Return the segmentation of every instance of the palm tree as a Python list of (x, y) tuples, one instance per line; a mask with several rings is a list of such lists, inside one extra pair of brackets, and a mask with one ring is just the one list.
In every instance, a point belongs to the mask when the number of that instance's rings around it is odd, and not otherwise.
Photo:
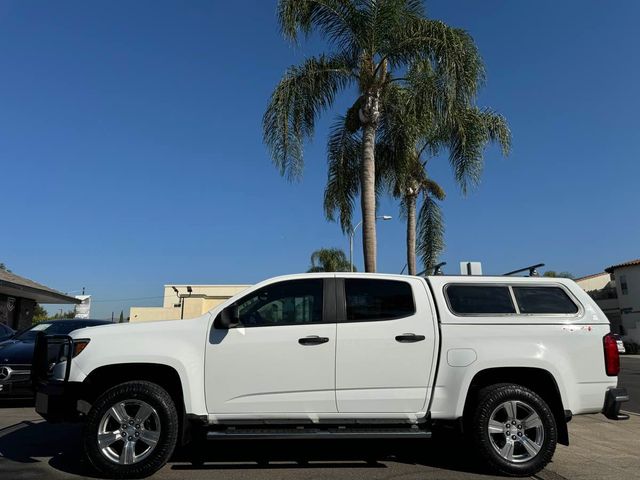
[(546, 277), (559, 278), (563, 278), (574, 279), (575, 277), (572, 273), (565, 271), (557, 272), (552, 270), (548, 270), (544, 272), (543, 276)]
[[(444, 246), (444, 226), (438, 202), (446, 197), (443, 189), (426, 174), (427, 161), (445, 149), (449, 149), (449, 159), (456, 180), (464, 193), (479, 182), (483, 165), (483, 150), (489, 142), (501, 144), (503, 154), (507, 155), (510, 148), (510, 132), (504, 117), (490, 110), (477, 108), (469, 101), (457, 101), (446, 116), (435, 107), (431, 112), (418, 112), (412, 102), (412, 93), (402, 88), (396, 88), (393, 93), (396, 99), (392, 107), (387, 109), (380, 122), (381, 134), (376, 145), (376, 154), (378, 161), (377, 192), (387, 189), (401, 201), (401, 208), (407, 220), (407, 264), (409, 274), (417, 274), (415, 253), (419, 254), (426, 269), (433, 267)], [(329, 177), (325, 193), (325, 211), (329, 219), (334, 219), (337, 212), (343, 229), (350, 224), (355, 198), (359, 192), (358, 152), (362, 139), (350, 126), (348, 118), (340, 117), (333, 127), (329, 142)], [(414, 70), (422, 70), (425, 78), (431, 77), (431, 86), (423, 91), (429, 105), (437, 105), (443, 95), (436, 76), (425, 71), (429, 66), (414, 64), (408, 73), (414, 75)], [(420, 197), (424, 200), (417, 215), (417, 202)]]
[[(428, 270), (434, 266), (444, 246), (444, 226), (440, 209), (437, 200), (443, 200), (445, 195), (441, 187), (427, 176), (426, 167), (428, 160), (445, 149), (449, 149), (449, 160), (453, 170), (455, 179), (465, 195), (470, 186), (475, 186), (479, 183), (484, 163), (483, 152), (488, 143), (499, 143), (505, 156), (509, 154), (511, 139), (510, 130), (504, 117), (490, 110), (468, 105), (457, 105), (448, 117), (438, 118), (437, 113), (430, 117), (423, 116), (419, 118), (412, 114), (411, 109), (397, 109), (385, 119), (390, 123), (384, 129), (382, 150), (392, 158), (386, 161), (394, 196), (401, 200), (402, 209), (407, 219), (407, 263), (409, 275), (417, 274), (416, 252), (420, 255), (424, 268)], [(421, 195), (423, 200), (416, 222), (416, 204)]]
[[(428, 177), (426, 170), (426, 162), (420, 162), (420, 153), (416, 151), (407, 170), (396, 171), (393, 181), (393, 195), (401, 200), (401, 211), (406, 220), (406, 244), (407, 266), (409, 275), (417, 275), (416, 252), (420, 254), (425, 268), (430, 268), (436, 263), (438, 255), (444, 247), (444, 226), (441, 210), (438, 201), (444, 200), (446, 194), (440, 185)], [(423, 201), (418, 215), (416, 215), (418, 200), (421, 196)]]
[[(326, 40), (331, 48), (330, 53), (308, 58), (302, 65), (290, 67), (274, 91), (263, 119), (264, 138), (274, 162), (282, 175), (292, 179), (300, 178), (302, 172), (304, 142), (313, 136), (316, 120), (319, 114), (331, 107), (338, 93), (354, 86), (358, 89), (348, 115), (352, 128), (361, 132), (362, 139), (358, 165), (363, 226), (363, 249), (366, 271), (376, 271), (376, 168), (375, 155), (376, 135), (381, 116), (395, 102), (394, 91), (398, 85), (409, 86), (417, 113), (435, 108), (446, 115), (456, 101), (463, 101), (474, 96), (483, 77), (483, 65), (473, 41), (468, 32), (447, 26), (442, 22), (426, 19), (422, 0), (278, 0), (278, 16), (283, 35), (294, 42), (314, 32)], [(424, 91), (431, 80), (415, 71), (413, 75), (406, 75), (407, 67), (419, 59), (429, 65), (443, 87), (443, 95), (438, 105), (427, 106)]]
[(344, 272), (351, 271), (351, 267), (345, 253), (341, 249), (335, 248), (321, 248), (321, 249), (314, 251), (311, 256), (311, 265), (308, 272)]

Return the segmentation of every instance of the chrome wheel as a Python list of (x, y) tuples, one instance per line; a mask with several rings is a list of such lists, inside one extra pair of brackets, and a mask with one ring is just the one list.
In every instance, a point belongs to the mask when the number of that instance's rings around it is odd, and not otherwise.
[(495, 408), (490, 417), (488, 428), (489, 438), (494, 449), (499, 453), (501, 457), (510, 462), (519, 463), (528, 461), (537, 455), (543, 446), (544, 438), (544, 428), (539, 415), (531, 406), (524, 402), (517, 400), (510, 400), (502, 403)]
[(97, 438), (98, 448), (103, 455), (109, 460), (120, 465), (128, 465), (137, 463), (143, 460), (153, 452), (159, 440), (161, 428), (158, 414), (156, 410), (144, 401), (131, 399), (119, 402), (111, 407), (103, 416), (99, 424)]

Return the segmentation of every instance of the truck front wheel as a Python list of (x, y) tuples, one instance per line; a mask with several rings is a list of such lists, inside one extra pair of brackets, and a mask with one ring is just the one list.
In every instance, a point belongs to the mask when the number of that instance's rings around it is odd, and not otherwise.
[(93, 467), (103, 475), (113, 478), (139, 478), (149, 476), (166, 464), (176, 445), (178, 434), (178, 417), (174, 402), (169, 394), (162, 388), (154, 383), (143, 381), (133, 381), (118, 385), (104, 392), (94, 403), (88, 415), (83, 434), (83, 443), (85, 455)]
[(492, 469), (500, 473), (513, 476), (528, 476), (536, 474), (546, 466), (554, 454), (557, 442), (557, 429), (553, 414), (546, 402), (534, 392), (522, 386), (511, 384), (500, 384), (487, 387), (480, 391), (471, 426), (473, 439), (481, 455), (485, 458)]

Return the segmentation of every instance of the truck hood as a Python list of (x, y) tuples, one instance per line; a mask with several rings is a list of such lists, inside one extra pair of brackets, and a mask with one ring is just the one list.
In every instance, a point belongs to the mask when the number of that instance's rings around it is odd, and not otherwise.
[(71, 332), (70, 336), (75, 339), (83, 338), (92, 339), (107, 339), (126, 338), (130, 336), (141, 337), (148, 333), (160, 334), (165, 333), (169, 335), (179, 335), (181, 331), (191, 330), (195, 327), (194, 323), (201, 324), (207, 324), (210, 317), (208, 313), (200, 317), (191, 319), (158, 321), (154, 321), (135, 323), (124, 323), (110, 324), (79, 329)]

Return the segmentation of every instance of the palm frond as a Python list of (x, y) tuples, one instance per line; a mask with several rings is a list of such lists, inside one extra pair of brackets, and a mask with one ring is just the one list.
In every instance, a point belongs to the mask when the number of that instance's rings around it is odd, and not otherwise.
[(364, 10), (364, 14), (367, 20), (369, 39), (368, 44), (369, 48), (379, 51), (384, 51), (388, 50), (392, 42), (397, 39), (397, 32), (403, 31), (408, 23), (423, 18), (425, 14), (423, 2), (419, 0), (375, 0), (362, 3), (368, 4)]
[(328, 178), (324, 196), (324, 208), (327, 219), (334, 222), (338, 216), (342, 231), (346, 233), (352, 229), (352, 216), (355, 206), (355, 201), (360, 191), (361, 172), (360, 165), (362, 146), (361, 133), (349, 131), (345, 117), (340, 116), (332, 125), (327, 148), (328, 152)]
[(279, 0), (278, 5), (278, 18), (283, 36), (296, 43), (300, 34), (307, 36), (316, 29), (331, 42), (335, 43), (342, 49), (352, 49), (357, 46), (359, 37), (364, 20), (361, 11), (349, 0)]
[(477, 48), (471, 36), (464, 30), (451, 27), (439, 21), (420, 18), (408, 22), (402, 30), (394, 32), (396, 36), (384, 54), (394, 68), (403, 65), (409, 65), (417, 61), (426, 61), (430, 63), (441, 87), (441, 91), (445, 96), (442, 104), (445, 108), (444, 113), (451, 107), (455, 101), (471, 101), (474, 97), (484, 80), (484, 65)]
[(312, 137), (317, 116), (332, 105), (337, 93), (351, 82), (351, 66), (346, 55), (330, 57), (322, 56), (307, 59), (303, 65), (290, 67), (272, 94), (268, 107), (263, 118), (263, 134), (264, 140), (270, 151), (274, 163), (282, 175), (294, 180), (301, 176), (303, 164), (303, 145), (305, 140)]
[(476, 107), (458, 109), (446, 126), (448, 139), (449, 157), (457, 183), (461, 186), (462, 192), (466, 193), (469, 187), (477, 185), (480, 180), (484, 165), (483, 151), (487, 144), (491, 142), (499, 143), (505, 156), (509, 153), (511, 138), (510, 130), (504, 117), (489, 110), (482, 110)]
[(438, 257), (444, 248), (444, 223), (441, 210), (439, 204), (429, 195), (425, 195), (418, 215), (417, 230), (417, 242), (416, 251), (423, 263), (425, 269), (431, 268), (437, 263)]
[(425, 178), (422, 182), (422, 188), (428, 195), (432, 196), (441, 201), (445, 199), (446, 195), (443, 189), (438, 183), (431, 179)]
[(480, 117), (487, 131), (487, 136), (489, 141), (500, 145), (503, 155), (508, 156), (511, 149), (511, 132), (505, 117), (485, 107), (480, 113)]

